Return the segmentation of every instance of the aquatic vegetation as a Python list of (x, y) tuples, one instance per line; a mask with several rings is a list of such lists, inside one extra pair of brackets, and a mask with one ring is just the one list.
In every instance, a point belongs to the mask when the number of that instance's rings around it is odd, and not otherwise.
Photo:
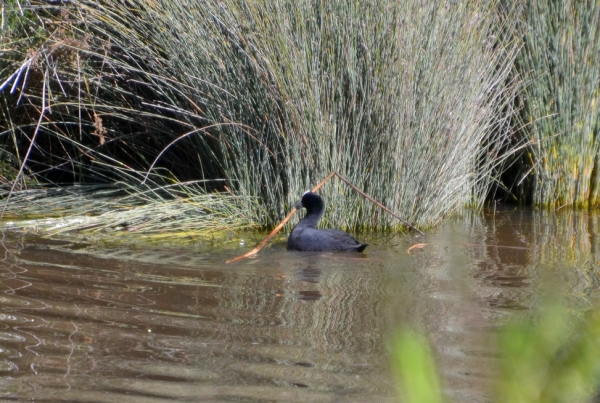
[[(257, 224), (252, 222), (252, 217), (247, 217), (237, 197), (226, 193), (206, 193), (198, 183), (180, 183), (169, 186), (133, 186), (122, 183), (107, 185), (89, 185), (49, 188), (35, 188), (13, 192), (12, 202), (6, 205), (4, 213), (4, 229), (40, 233), (54, 237), (65, 236), (75, 231), (89, 239), (123, 241), (131, 237), (134, 241), (157, 242), (193, 242), (200, 238), (226, 237), (234, 231), (257, 228)], [(6, 198), (8, 191), (2, 191), (0, 197)]]
[[(546, 206), (597, 205), (598, 68), (600, 7), (595, 2), (546, 4), (542, 1), (516, 4), (494, 0), (470, 0), (462, 2), (344, 2), (231, 0), (200, 2), (102, 0), (94, 3), (74, 1), (39, 5), (12, 0), (3, 3), (0, 46), (0, 181), (14, 192), (40, 185), (125, 183), (132, 188), (150, 183), (168, 190), (171, 184), (201, 181), (202, 192), (235, 195), (249, 226), (272, 227), (288, 213), (299, 196), (334, 169), (409, 222), (425, 229), (468, 207), (481, 207), (498, 186), (516, 199)], [(331, 203), (341, 208), (326, 211), (324, 225), (356, 230), (397, 228), (402, 225), (335, 179), (321, 189)], [(510, 174), (500, 177), (512, 163)]]
[[(456, 5), (449, 2), (399, 2), (382, 0), (368, 3), (296, 1), (257, 2), (242, 0), (195, 2), (104, 0), (92, 3), (73, 1), (43, 8), (33, 5), (7, 6), (5, 13), (19, 14), (21, 9), (34, 14), (43, 40), (30, 51), (13, 46), (0, 74), (5, 79), (24, 65), (28, 66), (7, 81), (13, 92), (2, 91), (4, 123), (0, 124), (2, 147), (17, 156), (16, 161), (45, 183), (142, 183), (146, 174), (168, 179), (169, 183), (203, 179), (206, 191), (231, 192), (240, 198), (245, 216), (261, 226), (273, 226), (282, 219), (302, 193), (335, 169), (408, 221), (425, 228), (468, 206), (481, 206), (491, 188), (496, 186), (511, 146), (512, 101), (519, 82), (510, 76), (519, 43), (510, 40), (515, 18), (495, 1), (472, 0)], [(337, 181), (322, 188), (331, 204), (347, 207), (329, 211), (323, 219), (341, 228), (396, 228), (399, 223)]]

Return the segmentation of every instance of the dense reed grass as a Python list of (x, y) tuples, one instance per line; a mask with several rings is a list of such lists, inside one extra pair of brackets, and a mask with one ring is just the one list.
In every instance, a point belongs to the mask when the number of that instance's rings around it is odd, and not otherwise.
[[(35, 177), (60, 183), (141, 182), (146, 174), (175, 181), (204, 179), (205, 190), (231, 191), (243, 200), (246, 216), (263, 226), (272, 226), (281, 219), (300, 195), (334, 169), (408, 220), (426, 228), (467, 206), (481, 206), (503, 167), (507, 154), (515, 83), (509, 75), (518, 46), (510, 41), (515, 17), (493, 0), (472, 0), (456, 4), (449, 2), (400, 2), (381, 0), (369, 3), (301, 1), (256, 2), (245, 0), (195, 2), (102, 0), (94, 3), (75, 1), (54, 6), (28, 6), (12, 1), (3, 12), (23, 26), (31, 51), (4, 38), (0, 75), (7, 83), (3, 92), (1, 143)], [(338, 226), (382, 228), (399, 225), (341, 183), (333, 182), (320, 191), (330, 207), (325, 218)]]
[(600, 200), (598, 165), (600, 154), (600, 143), (598, 136), (600, 129), (600, 109), (598, 88), (600, 88), (600, 4), (595, 1), (567, 1), (557, 2), (542, 0), (524, 2), (524, 49), (519, 54), (516, 65), (522, 75), (530, 81), (520, 99), (522, 103), (526, 135), (530, 137), (531, 146), (525, 156), (520, 181), (529, 171), (534, 173), (526, 177), (524, 194), (529, 194), (533, 204), (556, 207), (565, 205), (586, 206), (596, 206)]

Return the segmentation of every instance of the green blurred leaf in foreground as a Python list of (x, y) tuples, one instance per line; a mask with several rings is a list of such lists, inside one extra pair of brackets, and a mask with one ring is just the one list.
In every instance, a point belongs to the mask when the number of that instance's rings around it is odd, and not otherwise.
[(524, 323), (511, 323), (500, 331), (499, 343), (502, 360), (497, 401), (508, 402), (589, 402), (597, 392), (600, 381), (600, 314), (597, 310), (588, 314), (583, 318), (570, 317), (565, 310), (554, 304), (537, 320)]
[[(581, 317), (570, 314), (565, 308), (557, 304), (548, 304), (542, 313), (533, 318), (519, 321), (515, 320), (498, 330), (499, 362), (499, 369), (495, 392), (491, 402), (529, 403), (590, 402), (597, 396), (600, 383), (600, 310), (591, 311)], [(395, 338), (392, 352), (393, 366), (402, 402), (411, 403), (435, 403), (443, 401), (439, 377), (430, 348), (426, 339), (408, 330), (403, 330)]]
[(394, 341), (393, 358), (393, 364), (400, 394), (403, 398), (402, 402), (415, 403), (442, 403), (442, 399), (440, 385), (436, 367), (429, 347), (426, 340), (413, 332), (408, 330), (403, 330), (396, 337)]

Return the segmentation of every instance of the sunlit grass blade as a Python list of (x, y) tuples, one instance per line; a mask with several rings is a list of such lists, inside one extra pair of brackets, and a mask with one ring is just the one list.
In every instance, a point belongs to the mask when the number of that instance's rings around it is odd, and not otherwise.
[(408, 403), (441, 403), (444, 401), (442, 395), (438, 373), (431, 351), (427, 342), (424, 338), (409, 330), (403, 330), (397, 334), (394, 340), (392, 354), (392, 362), (400, 395), (403, 397), (402, 401)]

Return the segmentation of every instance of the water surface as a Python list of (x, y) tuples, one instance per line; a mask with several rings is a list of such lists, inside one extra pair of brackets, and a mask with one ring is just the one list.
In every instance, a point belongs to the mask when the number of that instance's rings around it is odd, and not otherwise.
[(36, 235), (4, 231), (0, 269), (0, 398), (8, 401), (139, 402), (186, 401), (245, 402), (398, 402), (389, 364), (389, 338), (399, 327), (408, 326), (421, 330), (433, 345), (449, 400), (460, 402), (488, 402), (497, 358), (493, 330), (511, 317), (537, 310), (547, 292), (561, 295), (575, 310), (585, 310), (597, 302), (599, 292), (598, 213), (580, 212), (541, 213), (530, 210), (504, 210), (450, 220), (424, 237), (412, 234), (358, 236), (370, 243), (365, 254), (286, 252), (284, 236), (254, 257), (226, 266), (224, 261), (246, 251), (261, 240), (262, 235), (232, 235), (229, 242), (150, 246), (109, 246), (83, 239), (47, 240)]

